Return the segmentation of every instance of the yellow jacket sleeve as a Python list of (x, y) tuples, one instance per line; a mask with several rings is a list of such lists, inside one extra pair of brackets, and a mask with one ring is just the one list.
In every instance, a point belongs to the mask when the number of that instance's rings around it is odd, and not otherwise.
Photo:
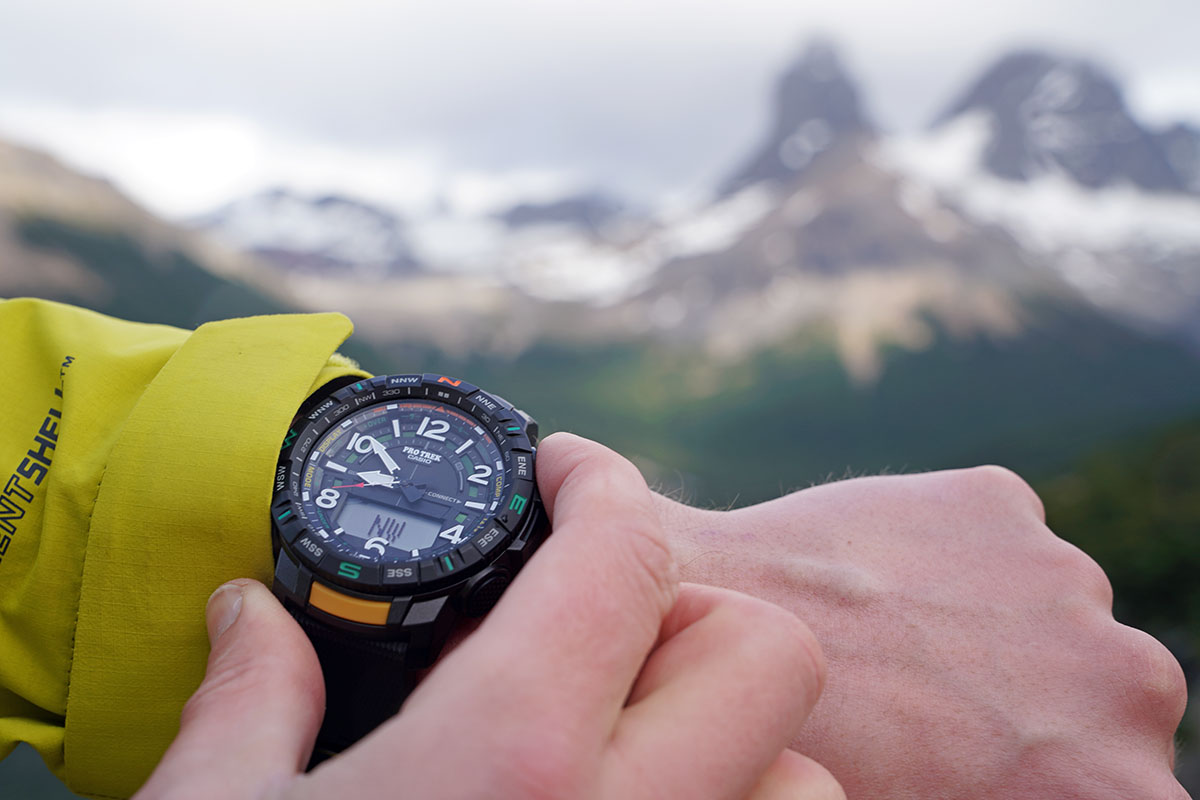
[(272, 569), (268, 510), (276, 459), (291, 418), (305, 396), (335, 377), (366, 374), (334, 351), (351, 333), (350, 321), (338, 314), (264, 316), (209, 323), (192, 332), (165, 326), (129, 323), (56, 303), (20, 299), (0, 301), (0, 759), (22, 741), (29, 742), (72, 791), (96, 798), (127, 798), (143, 783), (177, 732), (180, 710), (203, 676), (208, 649), (203, 616), (206, 598), (221, 582), (243, 575), (269, 581)]

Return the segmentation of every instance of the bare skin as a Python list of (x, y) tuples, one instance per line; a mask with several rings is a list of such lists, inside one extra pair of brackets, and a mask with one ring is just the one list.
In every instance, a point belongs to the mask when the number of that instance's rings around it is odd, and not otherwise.
[[(791, 746), (814, 759), (776, 760), (753, 791), (782, 798), (823, 763), (842, 784), (849, 798), (1097, 798), (1187, 798), (1172, 774), (1173, 737), (1187, 699), (1182, 671), (1168, 651), (1152, 638), (1111, 619), (1111, 587), (1096, 563), (1046, 528), (1041, 503), (1021, 478), (1001, 468), (983, 468), (918, 475), (859, 479), (810, 489), (732, 513), (696, 509), (654, 495), (652, 502), (670, 540), (683, 580), (734, 589), (770, 601), (802, 617), (822, 641), (829, 674), (824, 694)], [(611, 522), (612, 506), (596, 512)]]
[(938, 800), (942, 798), (1069, 799), (1188, 798), (1173, 776), (1174, 734), (1187, 702), (1181, 667), (1161, 643), (1112, 619), (1112, 588), (1098, 564), (1046, 528), (1041, 500), (1019, 476), (998, 466), (915, 475), (864, 478), (816, 487), (737, 511), (700, 510), (656, 495), (656, 504), (685, 580), (734, 589), (775, 603), (801, 616), (821, 640), (830, 673), (823, 697), (792, 747), (830, 768), (853, 800)]
[(916, 475), (856, 479), (797, 492), (774, 501), (731, 512), (703, 511), (660, 498), (659, 505), (685, 580), (731, 588), (774, 602), (804, 618), (822, 643), (829, 667), (826, 692), (793, 747), (820, 761), (840, 780), (850, 798), (1106, 798), (1187, 798), (1172, 774), (1173, 736), (1187, 701), (1182, 668), (1160, 642), (1111, 618), (1112, 586), (1093, 560), (1048, 530), (1040, 500), (1018, 476), (998, 467)]
[(811, 633), (794, 615), (772, 604), (724, 589), (682, 583), (652, 495), (634, 466), (600, 445), (567, 435), (556, 435), (541, 445), (537, 478), (556, 530), (477, 631), (436, 665), (396, 716), (348, 750), (304, 775), (324, 704), (324, 689), (316, 656), (300, 628), (260, 583), (242, 580), (217, 589), (206, 610), (212, 647), (205, 680), (184, 709), (179, 734), (138, 796), (139, 800), (202, 798), (301, 800), (312, 798), (527, 798), (534, 800), (693, 798), (704, 800), (837, 800), (846, 796), (826, 769), (788, 748), (819, 696), (825, 674), (822, 653)]

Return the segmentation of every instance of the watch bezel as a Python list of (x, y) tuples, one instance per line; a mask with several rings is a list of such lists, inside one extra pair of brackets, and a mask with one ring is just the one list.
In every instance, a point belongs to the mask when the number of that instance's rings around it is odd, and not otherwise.
[[(359, 380), (313, 397), (301, 409), (284, 438), (276, 468), (271, 514), (274, 543), (323, 583), (377, 599), (424, 596), (457, 586), (496, 561), (529, 524), (540, 501), (537, 495), (534, 460), (537, 432), (536, 425), (504, 400), (460, 379), (432, 373), (388, 375)], [(351, 414), (371, 406), (413, 399), (446, 404), (472, 417), (491, 434), (498, 447), (504, 467), (506, 487), (496, 513), (485, 518), (484, 531), (446, 553), (406, 564), (386, 565), (329, 549), (306, 520), (301, 508), (301, 483), (306, 459), (320, 437)], [(386, 571), (406, 568), (416, 571), (412, 576), (389, 575)]]

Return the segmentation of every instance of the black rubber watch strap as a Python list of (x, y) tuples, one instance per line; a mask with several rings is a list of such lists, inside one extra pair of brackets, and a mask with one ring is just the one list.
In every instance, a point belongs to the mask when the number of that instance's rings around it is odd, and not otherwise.
[(320, 662), (324, 678), (326, 697), (325, 715), (308, 769), (348, 748), (395, 714), (416, 684), (416, 670), (409, 666), (408, 647), (405, 642), (364, 639), (335, 629), (292, 609), (293, 615), (308, 635)]

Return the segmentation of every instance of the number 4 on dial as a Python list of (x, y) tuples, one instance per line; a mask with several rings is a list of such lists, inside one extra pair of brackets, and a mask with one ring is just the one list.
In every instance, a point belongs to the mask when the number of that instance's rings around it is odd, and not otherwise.
[(459, 524), (438, 533), (439, 537), (447, 539), (454, 545), (460, 544), (463, 540), (462, 533), (464, 529), (463, 525)]

